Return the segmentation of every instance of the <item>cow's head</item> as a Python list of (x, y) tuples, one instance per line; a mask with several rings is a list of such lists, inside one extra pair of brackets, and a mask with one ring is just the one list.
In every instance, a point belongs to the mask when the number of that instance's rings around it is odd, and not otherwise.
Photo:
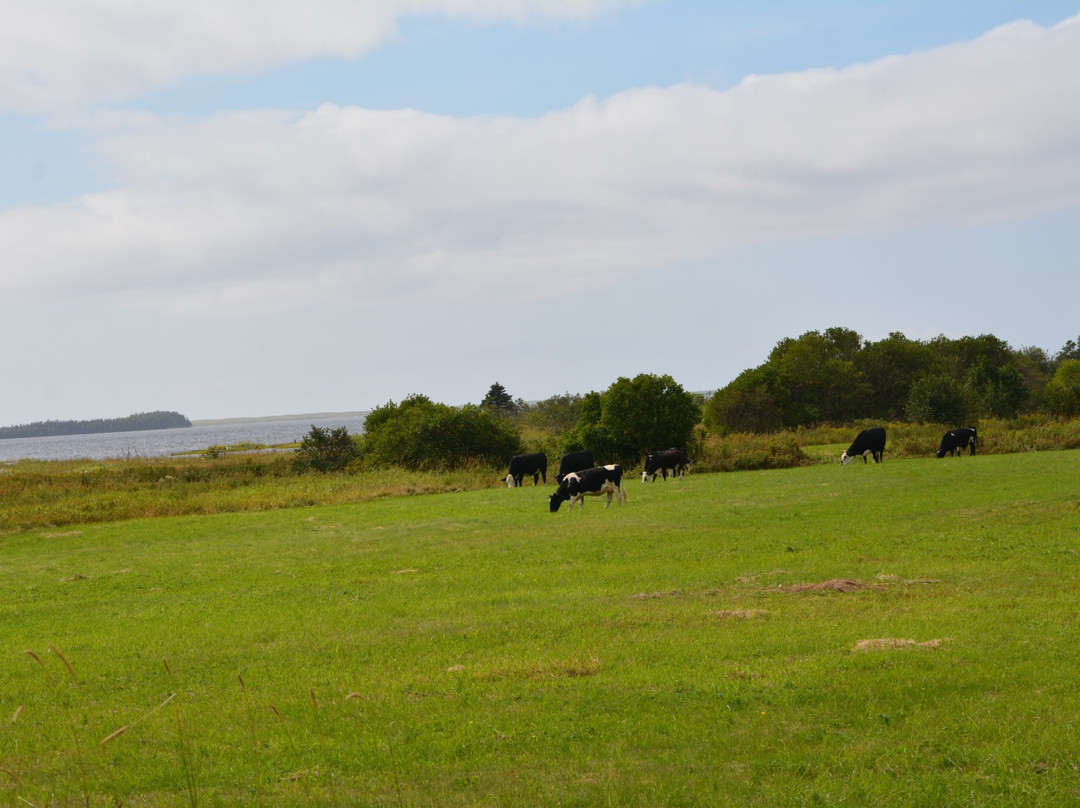
[(508, 488), (515, 488), (515, 482), (514, 478), (512, 474), (508, 474), (504, 480)]
[(846, 465), (854, 460), (858, 455), (848, 455), (846, 449), (842, 454), (840, 460), (841, 464)]
[(549, 508), (550, 512), (555, 513), (560, 509), (562, 502), (566, 501), (567, 497), (556, 490), (555, 494), (549, 495)]

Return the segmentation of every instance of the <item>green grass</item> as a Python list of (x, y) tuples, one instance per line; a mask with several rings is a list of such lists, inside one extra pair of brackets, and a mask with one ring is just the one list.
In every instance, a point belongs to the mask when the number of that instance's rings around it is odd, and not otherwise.
[(1080, 524), (1077, 486), (1080, 452), (1062, 451), (690, 476), (683, 482), (627, 483), (630, 501), (606, 510), (592, 498), (583, 512), (548, 514), (545, 488), (479, 490), (283, 510), (153, 519), (11, 533), (0, 539), (0, 804), (15, 805), (792, 805), (1059, 805), (1080, 803)]

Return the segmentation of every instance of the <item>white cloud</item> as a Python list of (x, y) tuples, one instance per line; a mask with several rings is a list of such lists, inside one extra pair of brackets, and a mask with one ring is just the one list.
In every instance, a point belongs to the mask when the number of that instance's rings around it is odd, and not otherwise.
[(0, 109), (23, 114), (59, 114), (104, 103), (116, 103), (169, 85), (189, 76), (248, 74), (279, 64), (326, 56), (353, 60), (394, 36), (400, 19), (423, 15), (441, 15), (484, 22), (507, 20), (524, 23), (539, 19), (573, 19), (591, 16), (607, 9), (638, 4), (644, 0), (304, 0), (72, 0), (10, 0), (3, 4), (3, 22), (0, 26)]
[(453, 118), (408, 110), (376, 111), (327, 105), (308, 113), (265, 111), (225, 113), (199, 120), (145, 115), (98, 115), (100, 156), (115, 172), (116, 188), (59, 207), (15, 210), (0, 214), (0, 298), (11, 302), (54, 296), (121, 292), (172, 312), (268, 310), (326, 302), (374, 303), (398, 299), (465, 300), (479, 296), (518, 300), (557, 296), (617, 282), (624, 272), (715, 255), (731, 245), (794, 237), (1013, 219), (1080, 206), (1080, 20), (1079, 16), (1049, 29), (1024, 22), (1004, 27), (974, 41), (846, 68), (750, 78), (726, 92), (693, 85), (627, 91), (602, 102), (590, 99), (536, 119), (501, 117)]

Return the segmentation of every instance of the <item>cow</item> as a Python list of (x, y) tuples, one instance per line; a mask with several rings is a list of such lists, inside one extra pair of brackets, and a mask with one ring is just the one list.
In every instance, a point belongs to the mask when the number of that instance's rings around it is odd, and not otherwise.
[(559, 472), (554, 476), (557, 483), (561, 484), (564, 478), (568, 473), (580, 471), (595, 467), (595, 463), (593, 453), (588, 450), (582, 450), (565, 453), (561, 458)]
[(945, 433), (936, 454), (937, 459), (949, 454), (956, 456), (961, 455), (964, 448), (969, 448), (969, 455), (976, 455), (977, 434), (976, 428), (957, 428)]
[(564, 501), (569, 501), (569, 513), (579, 501), (583, 511), (584, 505), (584, 496), (607, 494), (607, 501), (605, 508), (609, 507), (614, 495), (620, 505), (628, 498), (622, 483), (622, 468), (618, 465), (608, 465), (569, 473), (564, 478), (555, 493), (549, 496), (549, 508), (552, 513), (557, 512)]
[(660, 474), (666, 482), (668, 469), (672, 470), (672, 476), (678, 475), (682, 479), (689, 462), (687, 453), (681, 449), (672, 448), (667, 450), (647, 454), (642, 475), (642, 482), (647, 482), (653, 480)]
[(886, 433), (883, 427), (873, 427), (860, 432), (849, 448), (841, 456), (841, 462), (844, 466), (861, 455), (867, 464), (867, 455), (872, 455), (876, 463), (881, 462), (886, 442)]
[(534, 480), (534, 485), (538, 485), (541, 477), (546, 485), (547, 459), (545, 453), (531, 453), (514, 456), (510, 461), (507, 475), (504, 480), (509, 488), (522, 487), (525, 476), (532, 475)]

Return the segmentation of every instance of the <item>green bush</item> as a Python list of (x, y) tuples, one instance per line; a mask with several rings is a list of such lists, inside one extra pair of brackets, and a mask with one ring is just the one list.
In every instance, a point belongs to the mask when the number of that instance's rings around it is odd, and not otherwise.
[(348, 433), (344, 426), (332, 429), (325, 429), (312, 425), (311, 430), (302, 440), (293, 457), (293, 466), (298, 471), (317, 471), (321, 472), (342, 471), (359, 456), (360, 451), (356, 442)]
[(488, 409), (469, 404), (459, 408), (433, 402), (423, 395), (414, 395), (397, 404), (391, 402), (373, 411), (365, 421), (365, 433), (361, 445), (364, 466), (371, 468), (398, 467), (415, 471), (457, 469), (480, 465), (498, 466), (521, 451), (522, 441), (517, 428), (506, 419), (494, 417)]
[(637, 464), (645, 453), (675, 447), (688, 449), (694, 427), (700, 420), (701, 410), (694, 396), (667, 375), (640, 374), (632, 379), (621, 377), (602, 394), (591, 392), (582, 399), (578, 426), (569, 438), (563, 441), (567, 448), (587, 448), (593, 452), (598, 462), (617, 462), (629, 467)]

